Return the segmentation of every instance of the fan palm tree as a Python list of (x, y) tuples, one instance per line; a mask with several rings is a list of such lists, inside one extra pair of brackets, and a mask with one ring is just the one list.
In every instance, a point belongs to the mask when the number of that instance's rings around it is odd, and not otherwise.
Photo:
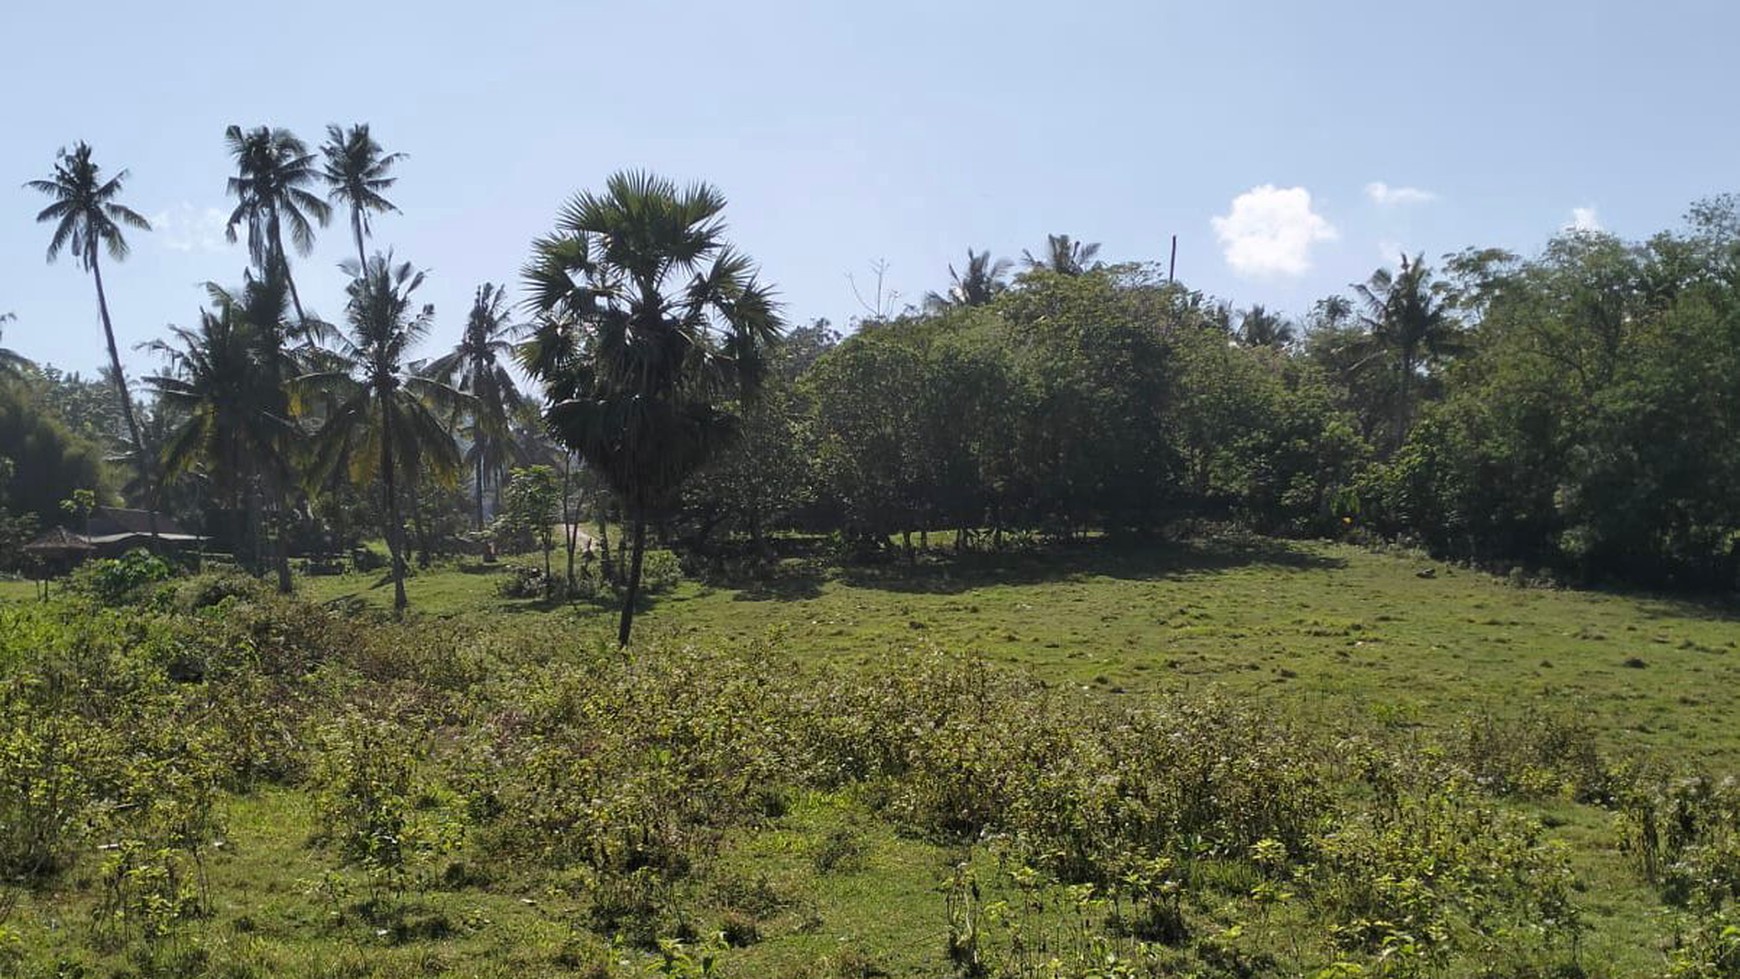
[(425, 466), (445, 479), (458, 471), (459, 452), (445, 421), (466, 409), (469, 398), (436, 378), (410, 370), (406, 355), (433, 329), (433, 306), (413, 306), (413, 295), (424, 279), (409, 263), (393, 263), (391, 255), (375, 255), (365, 267), (346, 261), (344, 270), (354, 278), (348, 289), (345, 334), (337, 337), (326, 368), (304, 376), (297, 385), (323, 391), (330, 407), (317, 437), (317, 466), (324, 473), (344, 467), (355, 484), (381, 483), (387, 524), (384, 530), (391, 558), (395, 611), (409, 605), (404, 586), (404, 522), (401, 514), (400, 481)]
[(957, 272), (953, 265), (948, 266), (953, 284), (946, 295), (931, 292), (927, 294), (925, 304), (934, 311), (955, 307), (973, 307), (987, 304), (1007, 287), (1005, 278), (1013, 263), (1006, 259), (991, 260), (989, 251), (976, 253), (969, 247), (967, 262), (962, 272)]
[(237, 226), (246, 223), (250, 259), (266, 275), (282, 275), (299, 321), (308, 320), (288, 265), (283, 239), (286, 224), (296, 252), (305, 256), (312, 250), (314, 236), (312, 219), (323, 227), (330, 220), (329, 204), (305, 188), (320, 178), (306, 145), (287, 129), (260, 127), (245, 131), (233, 124), (226, 129), (225, 141), (237, 167), (237, 175), (228, 179), (227, 192), (239, 200), (226, 225), (227, 240), (237, 241)]
[[(133, 446), (145, 445), (123, 372), (100, 269), (100, 254), (105, 250), (114, 261), (125, 260), (130, 250), (121, 229), (122, 225), (148, 231), (151, 225), (143, 216), (117, 201), (128, 173), (125, 169), (103, 181), (89, 145), (81, 141), (70, 150), (61, 149), (50, 179), (29, 181), (25, 186), (51, 197), (54, 201), (35, 216), (38, 223), (55, 222), (47, 253), (47, 260), (52, 263), (68, 247), (81, 266), (93, 275), (112, 376)], [(153, 540), (156, 536), (154, 483), (147, 454), (137, 454), (141, 482), (148, 498), (148, 526)]]
[(485, 480), (499, 481), (513, 457), (509, 420), (524, 402), (505, 364), (513, 349), (507, 337), (517, 329), (509, 322), (504, 288), (486, 282), (477, 289), (461, 341), (453, 350), (430, 365), (428, 371), (474, 399), (464, 433), (470, 443), (465, 462), (475, 471), (475, 529), (483, 529)]
[(1101, 246), (1097, 243), (1085, 243), (1073, 240), (1066, 234), (1047, 236), (1047, 245), (1043, 256), (1037, 256), (1023, 249), (1023, 264), (1030, 270), (1047, 270), (1058, 274), (1072, 276), (1084, 274), (1097, 255)]
[(320, 148), (325, 161), (321, 174), (328, 186), (328, 197), (332, 204), (349, 207), (359, 267), (365, 266), (364, 239), (370, 232), (370, 213), (398, 212), (398, 208), (383, 195), (398, 179), (387, 174), (395, 164), (406, 157), (403, 153), (383, 154), (383, 147), (371, 136), (368, 124), (357, 124), (347, 130), (335, 125), (327, 126), (328, 140)]
[(1369, 332), (1372, 344), (1380, 351), (1391, 352), (1397, 359), (1397, 409), (1394, 424), (1394, 446), (1402, 444), (1413, 412), (1414, 387), (1421, 369), (1434, 359), (1463, 351), (1459, 324), (1448, 314), (1439, 285), (1433, 282), (1421, 254), (1410, 260), (1404, 253), (1397, 273), (1385, 268), (1376, 270), (1366, 282), (1352, 286), (1362, 308), (1359, 321)]
[(641, 171), (610, 176), (604, 194), (580, 193), (560, 211), (555, 232), (535, 242), (524, 276), (536, 320), (532, 339), (521, 348), (522, 364), (543, 385), (547, 420), (553, 433), (583, 458), (617, 494), (632, 522), (629, 572), (619, 626), (619, 644), (628, 645), (639, 588), (648, 514), (669, 502), (681, 485), (735, 435), (738, 418), (728, 406), (756, 392), (765, 373), (764, 352), (778, 339), (781, 324), (770, 292), (758, 283), (752, 262), (725, 242), (724, 195), (704, 182), (679, 190), (674, 183)]

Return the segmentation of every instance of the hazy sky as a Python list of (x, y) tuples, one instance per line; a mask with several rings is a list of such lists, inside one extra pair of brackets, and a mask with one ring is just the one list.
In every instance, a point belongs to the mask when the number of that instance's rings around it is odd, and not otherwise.
[[(887, 260), (890, 285), (911, 301), (942, 287), (969, 245), (1015, 258), (1056, 231), (1103, 243), (1102, 258), (1164, 260), (1169, 236), (1179, 235), (1179, 279), (1214, 295), (1298, 313), (1407, 249), (1434, 256), (1475, 244), (1534, 250), (1562, 226), (1581, 222), (1633, 237), (1676, 226), (1691, 200), (1740, 187), (1740, 118), (1732, 69), (1740, 6), (1722, 2), (1082, 2), (575, 2), (249, 4), (100, 2), (2, 5), (0, 69), (0, 310), (17, 313), (0, 343), (38, 360), (90, 372), (104, 360), (90, 280), (68, 259), (44, 265), (48, 228), (32, 223), (44, 200), (20, 184), (49, 173), (56, 148), (84, 138), (106, 170), (131, 169), (126, 197), (158, 230), (131, 233), (132, 259), (104, 273), (124, 347), (196, 321), (204, 280), (239, 284), (246, 250), (224, 243), (227, 124), (287, 126), (317, 146), (327, 123), (367, 121), (387, 148), (408, 153), (394, 197), (405, 213), (377, 220), (375, 243), (431, 271), (423, 294), (437, 306), (440, 345), (455, 339), (477, 283), (509, 281), (566, 197), (627, 166), (716, 183), (728, 196), (731, 235), (778, 288), (794, 321), (823, 315), (842, 325), (858, 311), (846, 274), (867, 285), (871, 260)], [(340, 315), (348, 230), (337, 221), (295, 269), (306, 305), (331, 319)], [(155, 362), (128, 350), (134, 372)]]

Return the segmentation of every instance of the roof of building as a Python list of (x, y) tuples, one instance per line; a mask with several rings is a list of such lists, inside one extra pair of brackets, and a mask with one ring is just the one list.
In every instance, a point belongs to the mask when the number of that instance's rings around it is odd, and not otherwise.
[[(97, 507), (91, 513), (88, 525), (88, 534), (93, 541), (106, 537), (123, 534), (134, 534), (149, 535), (151, 531), (151, 514), (146, 510), (111, 507)], [(172, 535), (191, 536), (187, 530), (166, 514), (160, 512), (155, 515), (156, 530), (159, 536), (167, 538)]]
[(49, 552), (87, 551), (93, 549), (93, 544), (84, 538), (58, 527), (46, 532), (24, 546), (25, 551)]

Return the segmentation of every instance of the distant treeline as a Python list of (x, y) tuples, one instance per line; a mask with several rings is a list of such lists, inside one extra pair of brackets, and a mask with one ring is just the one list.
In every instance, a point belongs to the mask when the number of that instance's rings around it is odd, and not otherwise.
[[(1011, 535), (1156, 534), (1188, 517), (1239, 521), (1263, 533), (1411, 539), (1447, 557), (1595, 581), (1725, 590), (1736, 586), (1740, 517), (1740, 204), (1731, 196), (1696, 204), (1684, 228), (1640, 243), (1569, 230), (1532, 259), (1496, 250), (1467, 250), (1430, 265), (1416, 254), (1289, 320), (1258, 305), (1236, 310), (1138, 264), (1100, 264), (1096, 245), (1055, 234), (1019, 268), (972, 249), (947, 290), (899, 312), (876, 304), (845, 340), (823, 320), (791, 329), (753, 263), (725, 239), (720, 192), (630, 171), (570, 200), (522, 270), (523, 302), (486, 282), (439, 357), (415, 359), (439, 323), (415, 295), (424, 274), (365, 245), (401, 162), (359, 125), (331, 128), (317, 152), (284, 129), (230, 127), (232, 235), (247, 238), (250, 264), (236, 287), (207, 286), (207, 305), (149, 348), (165, 363), (135, 391), (125, 385), (98, 264), (126, 257), (123, 227), (149, 231), (146, 220), (118, 203), (125, 171), (105, 177), (86, 143), (61, 153), (50, 178), (27, 185), (48, 198), (49, 260), (65, 252), (91, 275), (110, 359), (105, 379), (88, 380), (0, 353), (0, 565), (17, 565), (17, 545), (78, 488), (171, 512), (289, 590), (291, 553), (332, 552), (378, 533), (394, 555), (392, 566), (488, 538), (512, 470), (545, 464), (564, 474), (552, 520), (621, 518), (630, 597), (648, 527), (699, 554), (766, 553), (773, 531), (834, 533), (849, 552), (890, 554), (941, 531), (959, 547), (997, 547)], [(289, 262), (335, 214), (350, 219), (342, 314), (329, 323), (304, 309)]]

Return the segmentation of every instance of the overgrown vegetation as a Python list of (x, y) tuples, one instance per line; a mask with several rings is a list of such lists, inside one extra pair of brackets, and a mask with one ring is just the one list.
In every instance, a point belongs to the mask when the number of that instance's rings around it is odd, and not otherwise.
[(1535, 975), (1724, 974), (1737, 808), (1730, 785), (1667, 757), (1624, 751), (1597, 714), (1485, 712), (1473, 696), (1419, 724), (1395, 713), (1305, 710), (1235, 692), (1119, 696), (918, 642), (862, 661), (816, 659), (788, 640), (646, 639), (630, 655), (596, 629), (552, 615), (390, 621), (281, 599), (243, 577), (155, 582), (141, 573), (125, 588), (80, 591), (50, 603), (2, 605), (4, 859), (12, 968), (26, 976), (117, 970), (139, 975), (320, 975), (350, 959), (360, 974), (400, 974), (440, 967), (487, 974), (760, 975)]

